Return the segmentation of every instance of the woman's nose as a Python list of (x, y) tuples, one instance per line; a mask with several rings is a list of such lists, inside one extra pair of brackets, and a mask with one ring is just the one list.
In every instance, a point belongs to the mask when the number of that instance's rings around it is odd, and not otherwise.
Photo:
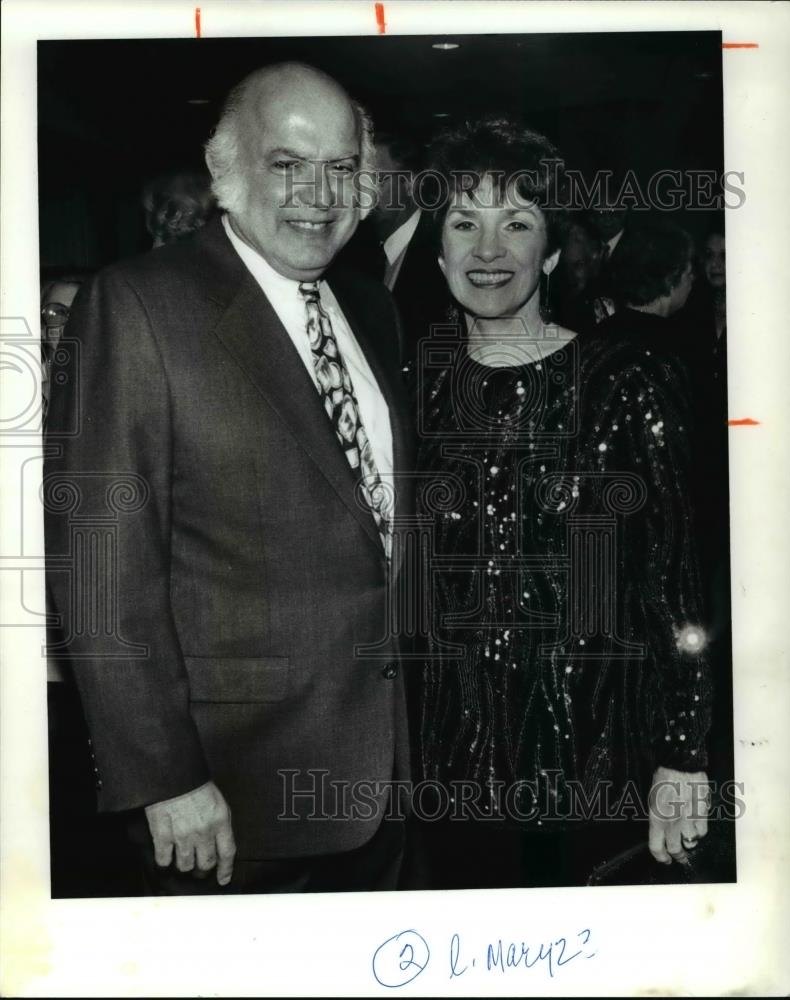
[(473, 255), (482, 262), (489, 263), (503, 256), (505, 251), (501, 244), (496, 233), (481, 233), (476, 245), (473, 251)]

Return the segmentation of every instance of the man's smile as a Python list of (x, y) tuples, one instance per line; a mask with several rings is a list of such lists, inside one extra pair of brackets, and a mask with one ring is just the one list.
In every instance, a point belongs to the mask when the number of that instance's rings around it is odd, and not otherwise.
[(305, 220), (287, 220), (288, 225), (303, 232), (312, 232), (316, 233), (323, 232), (333, 224), (334, 220), (315, 221)]

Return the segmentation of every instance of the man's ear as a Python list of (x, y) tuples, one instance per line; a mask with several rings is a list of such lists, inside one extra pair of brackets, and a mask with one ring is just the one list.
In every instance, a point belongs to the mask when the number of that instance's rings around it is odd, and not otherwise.
[(550, 275), (557, 265), (560, 257), (561, 249), (559, 248), (544, 260), (542, 267), (544, 274)]

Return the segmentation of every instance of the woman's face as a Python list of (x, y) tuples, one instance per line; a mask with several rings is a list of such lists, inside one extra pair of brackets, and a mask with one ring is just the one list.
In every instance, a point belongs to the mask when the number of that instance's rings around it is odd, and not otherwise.
[(536, 304), (541, 273), (549, 274), (557, 262), (559, 250), (546, 259), (547, 238), (545, 217), (536, 204), (526, 201), (512, 187), (504, 200), (497, 199), (490, 176), (485, 176), (476, 191), (456, 196), (444, 221), (442, 232), (442, 250), (439, 263), (454, 297), (470, 315), (488, 318), (519, 315), (530, 303)]
[(725, 255), (725, 241), (723, 236), (719, 234), (712, 234), (706, 241), (703, 252), (703, 269), (707, 281), (713, 289), (723, 289), (726, 284)]

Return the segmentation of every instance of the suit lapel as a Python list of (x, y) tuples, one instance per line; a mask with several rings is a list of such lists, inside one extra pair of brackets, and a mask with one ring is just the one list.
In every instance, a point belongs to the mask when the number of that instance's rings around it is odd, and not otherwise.
[(382, 328), (376, 328), (376, 316), (366, 315), (362, 323), (362, 306), (351, 290), (351, 275), (339, 271), (328, 274), (329, 284), (348, 323), (364, 354), (388, 407), (393, 444), (393, 457), (394, 483), (396, 498), (396, 516), (410, 509), (409, 494), (404, 486), (411, 468), (412, 455), (409, 445), (409, 429), (406, 418), (408, 411), (405, 389), (399, 368), (395, 324), (388, 323), (394, 339), (389, 352), (383, 340), (389, 331), (383, 325), (389, 317), (379, 316)]
[(319, 394), (291, 340), (273, 308), (253, 277), (245, 267), (240, 286), (224, 312), (214, 332), (226, 349), (280, 418), (298, 446), (310, 457), (381, 553), (383, 549), (372, 515), (360, 507), (355, 498), (356, 478), (347, 461), (321, 403)]

